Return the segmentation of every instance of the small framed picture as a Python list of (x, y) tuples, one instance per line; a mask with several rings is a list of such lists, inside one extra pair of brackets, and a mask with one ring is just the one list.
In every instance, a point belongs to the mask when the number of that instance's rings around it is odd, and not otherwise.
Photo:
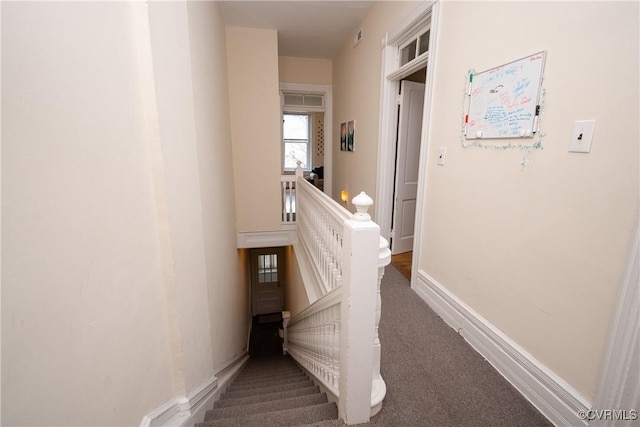
[(341, 151), (346, 151), (347, 149), (347, 124), (348, 123), (344, 122), (340, 124), (340, 147)]
[(347, 151), (355, 151), (355, 122), (356, 121), (352, 120), (347, 123), (347, 135), (346, 139)]

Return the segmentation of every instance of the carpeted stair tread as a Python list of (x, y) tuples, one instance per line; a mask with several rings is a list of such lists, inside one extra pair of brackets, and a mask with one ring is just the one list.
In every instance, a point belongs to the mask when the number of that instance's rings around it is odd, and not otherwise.
[(308, 377), (302, 373), (298, 373), (300, 374), (285, 377), (278, 379), (273, 379), (262, 381), (247, 383), (238, 385), (234, 384), (226, 391), (232, 392), (257, 389), (279, 385), (287, 384), (306, 381), (308, 380)]
[(320, 393), (318, 386), (311, 386), (307, 387), (301, 388), (291, 390), (267, 394), (262, 394), (245, 397), (235, 398), (229, 398), (225, 399), (223, 398), (215, 403), (215, 408), (248, 404), (260, 402), (271, 401), (316, 393)]
[(249, 382), (259, 381), (272, 379), (284, 376), (292, 375), (301, 373), (300, 369), (290, 369), (292, 370), (280, 371), (274, 371), (262, 374), (263, 375), (251, 375), (239, 377), (234, 383), (241, 384)]
[(299, 368), (295, 364), (291, 362), (271, 363), (263, 362), (265, 363), (258, 363), (251, 365), (247, 366), (243, 369), (242, 374), (258, 374), (272, 370), (285, 370)]
[(298, 366), (287, 356), (276, 356), (278, 357), (262, 358), (252, 358), (248, 365), (243, 369), (246, 371), (255, 370), (259, 370), (265, 367), (277, 367)]
[(277, 356), (269, 359), (263, 358), (252, 359), (214, 405), (214, 409), (207, 411), (204, 422), (196, 424), (195, 427), (209, 427), (224, 426), (228, 427), (299, 426), (311, 424), (317, 427), (342, 427), (342, 424), (321, 424), (331, 420), (337, 421), (337, 407), (335, 403), (330, 403), (326, 396), (288, 356)]
[(300, 369), (290, 371), (281, 373), (276, 373), (265, 375), (248, 377), (244, 378), (239, 378), (235, 381), (234, 381), (233, 385), (245, 385), (250, 384), (267, 381), (276, 380), (279, 378), (284, 378), (293, 377), (297, 376), (304, 375)]
[(238, 391), (226, 392), (222, 395), (221, 400), (226, 399), (233, 398), (246, 397), (256, 395), (293, 390), (310, 386), (314, 385), (308, 378), (307, 380), (299, 382), (281, 384), (272, 386), (255, 389), (251, 389), (243, 390)]
[(260, 402), (236, 406), (218, 408), (208, 411), (205, 417), (205, 421), (257, 414), (301, 407), (320, 404), (329, 402), (328, 401), (325, 393), (316, 393), (314, 394), (293, 397), (286, 399), (282, 399), (274, 401)]
[(277, 411), (248, 415), (240, 417), (206, 421), (207, 422), (199, 423), (194, 427), (254, 427), (275, 426), (284, 427), (301, 425), (318, 422), (325, 420), (336, 419), (338, 414), (336, 403), (324, 403), (316, 405)]

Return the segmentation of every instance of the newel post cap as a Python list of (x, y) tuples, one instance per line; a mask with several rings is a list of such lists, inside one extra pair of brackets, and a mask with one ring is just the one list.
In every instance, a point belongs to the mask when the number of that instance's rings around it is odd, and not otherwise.
[(357, 211), (354, 215), (354, 219), (358, 221), (367, 221), (371, 220), (371, 216), (368, 213), (368, 209), (373, 203), (373, 199), (367, 195), (364, 191), (363, 191), (352, 199), (352, 203), (356, 208)]
[(303, 171), (301, 166), (302, 162), (299, 160), (296, 161), (297, 165), (297, 168), (296, 166), (295, 173), (296, 177), (302, 177), (303, 175)]

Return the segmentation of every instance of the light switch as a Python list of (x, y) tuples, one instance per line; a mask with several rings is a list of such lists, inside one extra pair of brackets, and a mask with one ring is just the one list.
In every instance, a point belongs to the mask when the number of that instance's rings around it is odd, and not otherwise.
[(438, 159), (437, 164), (440, 165), (445, 165), (446, 155), (446, 147), (439, 147), (438, 152)]
[(595, 120), (585, 120), (581, 121), (575, 121), (574, 126), (569, 147), (569, 152), (574, 152), (589, 153), (590, 151), (595, 124)]

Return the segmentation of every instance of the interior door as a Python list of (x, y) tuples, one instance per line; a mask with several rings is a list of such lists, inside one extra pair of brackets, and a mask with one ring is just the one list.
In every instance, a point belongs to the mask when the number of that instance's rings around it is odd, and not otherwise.
[(402, 80), (401, 85), (396, 162), (396, 170), (392, 232), (391, 252), (395, 254), (411, 251), (413, 247), (417, 191), (421, 135), (425, 84)]
[(253, 315), (267, 314), (281, 312), (283, 309), (283, 303), (284, 253), (283, 248), (268, 248), (264, 249), (252, 249), (250, 258), (252, 279), (252, 303)]

